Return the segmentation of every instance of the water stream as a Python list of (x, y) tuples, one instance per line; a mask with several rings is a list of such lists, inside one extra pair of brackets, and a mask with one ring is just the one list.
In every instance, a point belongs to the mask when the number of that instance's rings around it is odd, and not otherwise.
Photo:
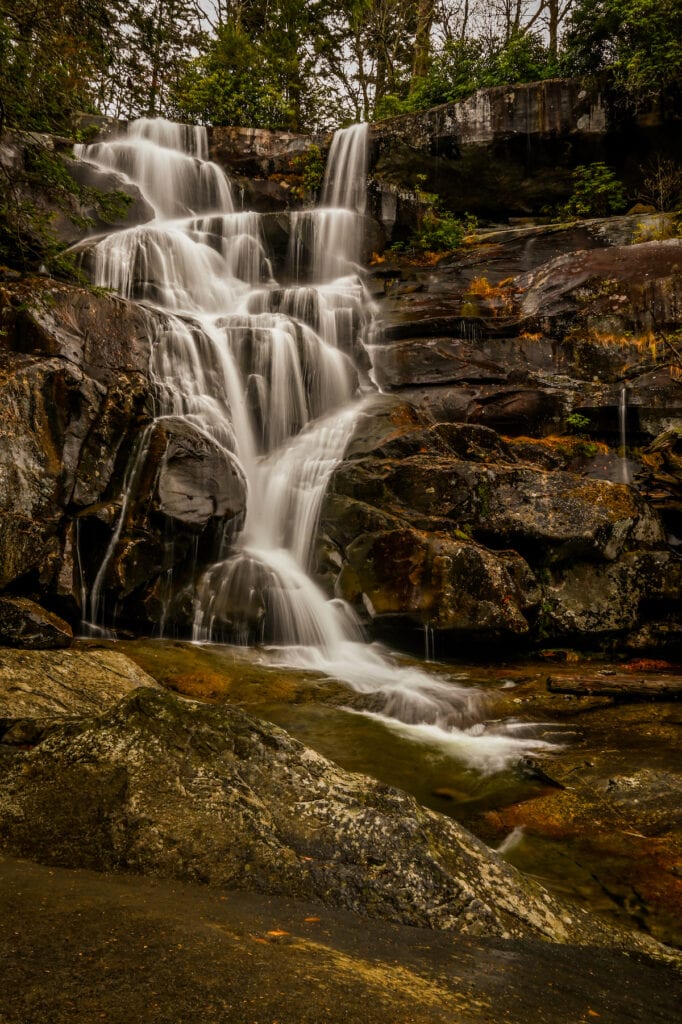
[(627, 388), (625, 385), (621, 388), (619, 400), (619, 422), (620, 444), (620, 452), (618, 472), (619, 482), (630, 485), (632, 483), (628, 460), (627, 449), (627, 417), (628, 413), (627, 398)]
[[(319, 208), (290, 214), (289, 286), (276, 282), (258, 213), (236, 211), (230, 182), (222, 170), (207, 159), (206, 130), (143, 118), (129, 126), (125, 135), (77, 149), (77, 157), (125, 176), (139, 187), (157, 215), (150, 223), (115, 232), (86, 244), (94, 282), (144, 304), (151, 311), (152, 365), (160, 421), (182, 422), (221, 451), (230, 487), (246, 490), (246, 512), (237, 537), (227, 531), (216, 560), (195, 583), (194, 641), (268, 644), (273, 661), (320, 671), (362, 692), (381, 695), (381, 722), (420, 743), (432, 743), (469, 762), (512, 759), (529, 750), (542, 751), (550, 746), (503, 723), (486, 724), (480, 692), (400, 662), (379, 646), (366, 643), (354, 611), (342, 601), (328, 599), (309, 575), (321, 505), (328, 482), (346, 450), (370, 386), (357, 355), (369, 333), (373, 314), (359, 264), (364, 222), (367, 128), (359, 124), (334, 135)], [(100, 597), (106, 569), (124, 524), (130, 495), (124, 493), (120, 518), (88, 599), (86, 614), (90, 631), (107, 627)], [(138, 472), (134, 462), (127, 473), (127, 487), (134, 487)]]

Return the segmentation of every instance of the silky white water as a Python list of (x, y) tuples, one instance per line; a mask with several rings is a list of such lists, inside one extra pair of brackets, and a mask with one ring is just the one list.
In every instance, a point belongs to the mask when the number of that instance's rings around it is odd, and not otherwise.
[[(480, 693), (410, 666), (402, 665), (377, 645), (366, 644), (354, 611), (341, 600), (328, 600), (310, 575), (321, 506), (330, 477), (343, 456), (364, 403), (356, 357), (370, 328), (372, 313), (359, 266), (366, 192), (366, 126), (358, 125), (337, 133), (331, 146), (320, 208), (291, 214), (289, 268), (293, 283), (283, 288), (275, 281), (259, 214), (235, 211), (230, 184), (222, 170), (208, 160), (205, 130), (145, 118), (128, 126), (127, 135), (78, 149), (77, 156), (135, 182), (156, 213), (152, 222), (112, 233), (85, 246), (95, 283), (143, 303), (151, 312), (152, 368), (161, 419), (182, 420), (219, 447), (236, 479), (246, 481), (247, 509), (237, 537), (227, 532), (218, 558), (195, 583), (194, 640), (267, 644), (275, 661), (324, 672), (362, 692), (380, 695), (381, 718), (418, 742), (433, 742), (485, 770), (495, 770), (524, 751), (548, 749), (549, 745), (484, 723)], [(123, 528), (129, 496), (124, 493), (120, 519), (88, 600), (90, 628), (103, 628), (100, 594), (108, 563)], [(127, 476), (131, 488), (137, 478), (134, 464)]]

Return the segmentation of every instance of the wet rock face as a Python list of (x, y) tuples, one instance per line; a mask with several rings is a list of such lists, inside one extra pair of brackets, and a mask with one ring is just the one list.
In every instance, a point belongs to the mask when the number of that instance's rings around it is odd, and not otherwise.
[[(678, 501), (682, 477), (676, 453), (682, 406), (677, 359), (665, 339), (679, 321), (681, 249), (679, 240), (636, 243), (637, 234), (656, 227), (646, 218), (621, 217), (568, 225), (497, 229), (429, 268), (383, 263), (372, 271), (380, 323), (371, 351), (374, 377), (391, 396), (360, 422), (345, 461), (336, 473), (323, 520), (321, 578), (327, 587), (349, 597), (369, 626), (399, 645), (427, 625), (446, 637), (484, 637), (488, 628), (510, 642), (607, 644), (616, 638), (638, 650), (680, 651), (682, 606), (678, 591), (664, 610), (652, 565), (676, 577), (676, 556), (665, 544), (682, 535)], [(487, 580), (497, 580), (494, 616), (479, 607), (481, 573), (471, 569), (458, 575), (457, 586), (439, 590), (432, 577), (433, 551), (451, 543), (474, 545)], [(522, 567), (528, 596), (520, 600), (505, 578), (507, 551)], [(473, 615), (453, 595), (468, 592)], [(622, 451), (622, 430), (632, 451)]]
[(158, 482), (158, 497), (161, 511), (172, 519), (191, 526), (203, 527), (213, 518), (231, 518), (244, 515), (246, 507), (246, 481), (236, 458), (210, 438), (183, 421), (164, 422), (162, 429), (166, 439), (166, 449), (161, 463)]
[(313, 141), (311, 136), (299, 133), (261, 129), (230, 127), (212, 127), (210, 131), (210, 157), (233, 174), (244, 175), (258, 179), (265, 178), (270, 174), (288, 169), (292, 159), (305, 153)]
[(68, 613), (73, 612), (73, 595), (78, 592), (66, 538), (67, 508), (82, 508), (101, 499), (127, 459), (148, 394), (146, 367), (148, 356), (144, 313), (124, 302), (93, 294), (83, 289), (40, 280), (0, 287), (0, 314), (3, 331), (0, 350), (2, 406), (4, 411), (0, 428), (0, 587), (26, 579), (29, 590), (38, 586), (48, 594), (46, 601), (61, 607), (56, 595), (60, 576)]
[[(320, 578), (325, 586), (352, 603), (369, 628), (399, 646), (419, 648), (422, 628), (433, 628), (443, 644), (483, 646), (492, 636), (509, 645), (548, 643), (551, 639), (596, 644), (635, 633), (646, 620), (662, 615), (662, 578), (676, 579), (676, 556), (665, 548), (665, 535), (658, 515), (633, 488), (607, 480), (582, 476), (569, 453), (551, 460), (552, 446), (504, 439), (489, 428), (471, 424), (431, 424), (397, 397), (382, 399), (362, 418), (344, 463), (337, 470), (323, 509)], [(666, 616), (681, 611), (673, 586), (665, 590), (671, 599)]]
[[(0, 431), (0, 588), (11, 587), (14, 595), (40, 596), (46, 607), (66, 617), (74, 627), (85, 612), (80, 606), (82, 582), (91, 589), (117, 526), (124, 498), (128, 494), (125, 517), (102, 584), (108, 601), (122, 602), (121, 620), (140, 628), (168, 610), (159, 596), (163, 574), (175, 567), (184, 586), (183, 571), (201, 557), (213, 561), (215, 544), (228, 524), (239, 524), (246, 510), (246, 484), (235, 455), (184, 422), (165, 417), (149, 436), (151, 418), (150, 347), (156, 332), (152, 314), (132, 303), (72, 285), (35, 279), (0, 287), (0, 398), (4, 410)], [(181, 600), (185, 627), (191, 613)]]
[(52, 864), (128, 871), (315, 900), (375, 917), (478, 935), (540, 936), (558, 941), (589, 939), (592, 944), (614, 940), (605, 928), (580, 913), (567, 914), (542, 888), (523, 878), (457, 824), (422, 808), (408, 795), (362, 776), (348, 774), (276, 728), (229, 707), (212, 707), (181, 701), (163, 692), (139, 689), (102, 717), (51, 728), (32, 751), (14, 756), (0, 778), (0, 833), (5, 851)]

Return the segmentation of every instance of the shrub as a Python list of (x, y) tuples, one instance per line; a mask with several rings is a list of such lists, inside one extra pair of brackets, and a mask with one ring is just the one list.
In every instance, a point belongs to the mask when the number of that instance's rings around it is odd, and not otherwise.
[(561, 216), (584, 218), (606, 216), (616, 213), (625, 208), (627, 199), (624, 185), (616, 177), (613, 171), (603, 162), (595, 162), (588, 165), (577, 166), (573, 172), (573, 192), (567, 202), (559, 211)]

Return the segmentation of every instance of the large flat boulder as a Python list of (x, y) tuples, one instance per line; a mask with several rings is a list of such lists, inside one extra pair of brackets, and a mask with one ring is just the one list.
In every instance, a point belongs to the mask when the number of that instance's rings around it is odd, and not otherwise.
[(0, 647), (0, 718), (6, 720), (39, 719), (97, 714), (110, 707), (133, 690), (143, 687), (157, 688), (156, 681), (122, 653), (104, 649), (56, 651), (18, 651)]
[(412, 797), (368, 778), (347, 773), (278, 729), (229, 706), (215, 707), (180, 700), (164, 692), (145, 689), (132, 694), (101, 716), (51, 728), (32, 750), (14, 755), (0, 779), (0, 832), (4, 851), (54, 865), (125, 871), (303, 898), (394, 921), (477, 935), (544, 937), (560, 942), (575, 940), (600, 944), (619, 943), (619, 936), (581, 911), (565, 909), (536, 883), (525, 879), (453, 821), (421, 808)]

